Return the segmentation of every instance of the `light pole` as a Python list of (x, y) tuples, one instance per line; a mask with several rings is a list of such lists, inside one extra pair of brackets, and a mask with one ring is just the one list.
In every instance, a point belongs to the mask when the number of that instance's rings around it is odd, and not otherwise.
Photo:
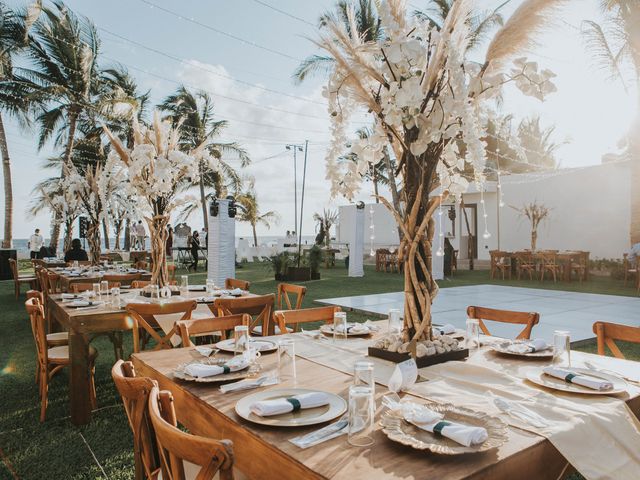
[(285, 146), (287, 150), (293, 150), (294, 166), (294, 231), (296, 231), (298, 227), (297, 214), (297, 151), (303, 152), (303, 148), (301, 144), (288, 144)]

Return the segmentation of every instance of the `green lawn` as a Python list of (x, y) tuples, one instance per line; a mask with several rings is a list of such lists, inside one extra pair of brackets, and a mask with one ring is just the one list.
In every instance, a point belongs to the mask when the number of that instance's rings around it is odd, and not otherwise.
[[(103, 337), (96, 339), (93, 344), (100, 352), (96, 368), (96, 379), (99, 410), (95, 412), (91, 425), (79, 428), (70, 424), (68, 406), (68, 378), (65, 371), (58, 375), (51, 383), (46, 423), (39, 424), (39, 398), (34, 378), (35, 358), (33, 342), (23, 303), (24, 297), (17, 302), (13, 295), (13, 282), (0, 282), (0, 304), (3, 310), (1, 323), (3, 334), (0, 338), (0, 460), (0, 479), (14, 479), (13, 470), (20, 479), (95, 479), (99, 478), (120, 479), (133, 479), (133, 460), (131, 448), (131, 436), (121, 404), (110, 377), (110, 370), (113, 360), (111, 344)], [(365, 279), (347, 278), (345, 268), (322, 270), (322, 279), (306, 283), (309, 291), (303, 306), (313, 306), (313, 299), (397, 291), (402, 290), (402, 277), (397, 274), (377, 273), (367, 266)], [(495, 283), (540, 288), (548, 288), (620, 295), (636, 295), (632, 287), (625, 288), (621, 281), (597, 277), (586, 283), (557, 284), (522, 281), (490, 282), (486, 271), (461, 272), (454, 279), (441, 282), (442, 288), (483, 283)], [(252, 281), (251, 290), (256, 293), (270, 293), (275, 291), (276, 283), (268, 267), (263, 264), (245, 264), (237, 273), (237, 277)], [(628, 358), (640, 360), (640, 349), (624, 348)], [(191, 283), (204, 283), (206, 275), (202, 273), (191, 275)], [(363, 321), (367, 315), (351, 313), (350, 319)], [(124, 342), (130, 351), (131, 341), (129, 336)], [(593, 350), (595, 345), (586, 345), (584, 350)]]

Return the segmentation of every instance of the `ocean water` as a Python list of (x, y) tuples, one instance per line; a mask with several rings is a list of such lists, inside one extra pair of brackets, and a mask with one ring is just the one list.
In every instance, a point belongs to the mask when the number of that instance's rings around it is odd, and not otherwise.
[[(29, 258), (29, 250), (27, 246), (29, 239), (13, 239), (13, 248), (17, 250), (18, 258)], [(277, 244), (279, 240), (284, 238), (284, 235), (278, 236), (271, 235), (269, 236), (258, 236), (258, 242), (260, 245), (264, 244), (268, 245)], [(315, 235), (302, 235), (302, 243), (312, 245), (315, 240)], [(249, 241), (249, 245), (253, 247), (253, 235), (247, 236), (236, 236), (236, 247), (241, 239), (245, 239)], [(145, 240), (145, 248), (150, 248), (150, 240), (147, 236)], [(61, 252), (63, 239), (61, 237), (60, 242), (59, 249)], [(49, 238), (45, 238), (45, 245), (48, 245), (50, 240)], [(110, 239), (110, 244), (113, 249), (114, 239)], [(121, 247), (122, 245), (122, 238), (121, 240)], [(103, 243), (103, 249), (104, 247), (104, 241)]]

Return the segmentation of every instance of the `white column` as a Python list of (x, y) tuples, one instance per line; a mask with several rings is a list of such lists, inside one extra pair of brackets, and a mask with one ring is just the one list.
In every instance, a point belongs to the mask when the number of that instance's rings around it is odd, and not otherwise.
[(217, 215), (213, 216), (210, 208), (209, 211), (208, 254), (208, 278), (214, 281), (216, 285), (223, 287), (225, 283), (225, 278), (235, 278), (235, 218), (230, 218), (228, 213), (230, 200), (225, 199), (217, 199), (218, 209)]
[(351, 227), (354, 232), (352, 239), (349, 245), (349, 277), (363, 277), (364, 275), (363, 265), (364, 247), (364, 227), (365, 213), (364, 204), (362, 202), (356, 205), (356, 211), (353, 225)]

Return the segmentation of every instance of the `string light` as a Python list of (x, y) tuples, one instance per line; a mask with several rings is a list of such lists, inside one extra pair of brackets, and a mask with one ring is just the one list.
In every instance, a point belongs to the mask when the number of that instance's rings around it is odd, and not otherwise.
[(484, 239), (488, 239), (492, 236), (488, 229), (488, 225), (487, 221), (488, 215), (486, 212), (486, 208), (484, 196), (484, 188), (480, 189), (479, 187), (480, 193), (480, 198), (481, 196), (480, 202), (482, 207), (482, 211), (484, 222), (484, 230), (483, 237)]
[(374, 242), (375, 236), (374, 213), (374, 209), (373, 204), (372, 204), (369, 210), (369, 217), (370, 226), (369, 224), (370, 234), (370, 256), (373, 257), (375, 256)]
[(442, 230), (442, 219), (443, 213), (442, 206), (443, 200), (442, 193), (440, 193), (439, 198), (438, 216), (439, 232), (439, 247), (436, 252), (436, 256), (440, 257), (444, 256), (444, 250), (443, 246), (444, 238), (444, 234)]

